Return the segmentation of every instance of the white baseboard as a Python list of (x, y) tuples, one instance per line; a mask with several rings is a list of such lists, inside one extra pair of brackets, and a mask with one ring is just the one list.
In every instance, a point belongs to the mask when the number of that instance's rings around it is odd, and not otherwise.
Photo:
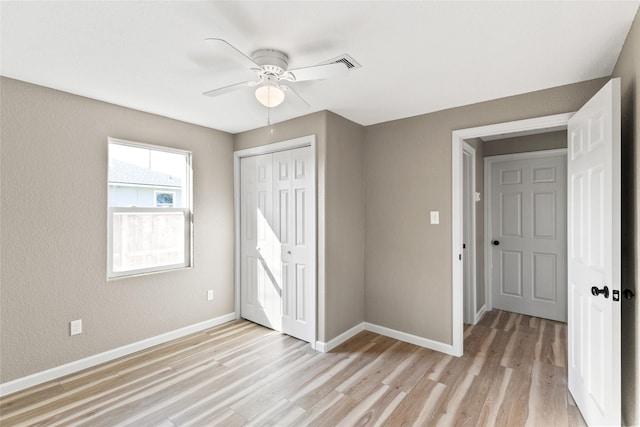
[(339, 345), (345, 342), (351, 338), (364, 330), (364, 322), (359, 324), (344, 332), (338, 336), (325, 343), (326, 342), (316, 341), (316, 350), (325, 353), (330, 351)]
[[(0, 397), (65, 376), (154, 346), (237, 319), (235, 312), (172, 331), (127, 345), (59, 366), (8, 382), (0, 384)], [(370, 323), (362, 322), (327, 342), (316, 341), (316, 350), (323, 352), (328, 352), (365, 330), (454, 356), (453, 346), (436, 341)], [(478, 320), (484, 312), (484, 305), (476, 316)]]
[(479, 321), (483, 316), (486, 310), (486, 304), (482, 306), (475, 315), (474, 321), (474, 325), (478, 323)]
[(323, 352), (328, 352), (351, 338), (360, 332), (365, 330), (396, 339), (447, 354), (455, 355), (452, 345), (443, 343), (381, 326), (366, 322), (363, 322), (346, 331), (328, 342), (322, 342), (318, 341), (316, 344), (316, 350)]
[(88, 357), (27, 376), (4, 383), (0, 385), (0, 396), (4, 396), (49, 381), (119, 358), (166, 342), (222, 324), (236, 319), (236, 313), (231, 313), (159, 335)]
[(432, 340), (396, 330), (381, 326), (365, 322), (365, 330), (406, 342), (433, 350), (455, 356), (453, 345)]

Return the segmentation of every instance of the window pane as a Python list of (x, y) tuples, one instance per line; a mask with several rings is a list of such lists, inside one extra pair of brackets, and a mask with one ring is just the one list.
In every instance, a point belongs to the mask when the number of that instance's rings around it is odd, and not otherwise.
[(112, 229), (113, 241), (113, 261), (112, 272), (120, 272), (153, 268), (168, 265), (185, 264), (185, 216), (183, 212), (164, 212), (160, 211), (156, 213), (144, 212), (114, 212)]
[[(167, 206), (184, 208), (188, 206), (187, 172), (187, 155), (182, 153), (170, 152), (114, 143), (109, 143), (109, 207), (146, 207)], [(157, 201), (156, 194), (169, 194), (172, 200), (168, 205)]]

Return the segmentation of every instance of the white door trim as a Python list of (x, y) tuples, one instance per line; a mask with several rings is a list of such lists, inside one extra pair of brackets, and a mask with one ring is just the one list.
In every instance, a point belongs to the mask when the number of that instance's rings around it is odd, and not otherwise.
[[(317, 208), (317, 160), (316, 135), (309, 135), (293, 139), (236, 151), (234, 153), (234, 241), (235, 245), (234, 254), (234, 271), (235, 275), (234, 282), (235, 295), (234, 299), (235, 305), (235, 315), (236, 319), (240, 319), (240, 285), (241, 261), (240, 246), (241, 242), (240, 235), (240, 158), (254, 156), (299, 148), (308, 146), (312, 147), (312, 161), (315, 169), (314, 186), (316, 201), (316, 210)], [(317, 268), (318, 263), (317, 254), (317, 240), (314, 246), (314, 256), (315, 262), (313, 268), (312, 277), (315, 277), (315, 292), (312, 292), (314, 314), (310, 317), (313, 321), (313, 335), (310, 341), (311, 348), (315, 349), (317, 340), (317, 291), (318, 287)], [(313, 234), (317, 237), (317, 213), (314, 211), (314, 217)]]
[(485, 236), (484, 255), (485, 306), (487, 311), (492, 310), (492, 289), (491, 285), (492, 281), (491, 271), (492, 265), (492, 252), (491, 239), (486, 236), (492, 236), (491, 205), (492, 196), (491, 187), (491, 170), (494, 163), (505, 161), (530, 159), (537, 158), (549, 157), (558, 155), (567, 154), (567, 148), (562, 149), (540, 150), (540, 151), (488, 156), (484, 160), (484, 192), (485, 196), (484, 213), (484, 232)]
[(452, 131), (452, 333), (453, 355), (458, 356), (463, 356), (463, 264), (460, 259), (462, 252), (463, 219), (462, 204), (463, 185), (462, 166), (462, 153), (464, 140), (467, 139), (529, 131), (551, 129), (559, 127), (566, 127), (569, 119), (574, 113), (566, 113), (554, 115), (496, 124)]
[[(468, 302), (468, 307), (465, 307), (467, 319), (471, 324), (475, 324), (477, 320), (476, 302), (477, 298), (476, 279), (477, 274), (476, 265), (476, 204), (475, 200), (476, 184), (476, 151), (469, 143), (463, 142), (463, 152), (468, 154), (470, 159), (469, 164), (469, 178), (471, 190), (469, 194), (470, 212), (470, 218), (467, 218), (470, 238), (466, 243), (467, 247), (468, 260), (463, 257), (463, 261), (469, 263), (469, 280), (467, 292), (469, 297)], [(463, 213), (463, 221), (465, 220)]]

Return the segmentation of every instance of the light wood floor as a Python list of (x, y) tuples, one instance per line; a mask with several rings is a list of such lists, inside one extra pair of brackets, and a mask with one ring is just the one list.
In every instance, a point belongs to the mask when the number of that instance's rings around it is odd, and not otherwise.
[(0, 399), (0, 425), (147, 426), (271, 425), (314, 426), (406, 425), (529, 426), (584, 426), (584, 422), (566, 390), (566, 328), (565, 324), (494, 310), (486, 314), (478, 324), (465, 330), (465, 357), (456, 358), (372, 333), (363, 332), (330, 353), (324, 354), (311, 350), (308, 344), (245, 321), (235, 321)]

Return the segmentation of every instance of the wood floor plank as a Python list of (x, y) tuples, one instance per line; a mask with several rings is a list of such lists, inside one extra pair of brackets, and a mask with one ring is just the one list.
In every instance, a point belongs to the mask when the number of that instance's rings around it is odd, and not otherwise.
[(406, 393), (410, 392), (413, 388), (424, 375), (431, 370), (432, 366), (437, 363), (447, 355), (421, 347), (417, 347), (407, 358), (394, 367), (394, 370), (383, 379), (382, 383), (400, 389)]
[(301, 385), (313, 377), (321, 373), (331, 366), (335, 360), (332, 358), (324, 358), (319, 355), (313, 356), (309, 355), (309, 359), (303, 364), (298, 367), (297, 374), (292, 378), (290, 370), (288, 367), (286, 374), (272, 381), (264, 387), (257, 389), (232, 405), (232, 409), (247, 419), (252, 420), (260, 413), (265, 412), (284, 399), (288, 395), (297, 391)]
[(279, 357), (275, 355), (257, 360), (248, 362), (243, 368), (238, 377), (231, 379), (226, 377), (224, 386), (220, 383), (216, 383), (216, 389), (203, 399), (186, 402), (184, 406), (169, 418), (178, 425), (199, 425), (202, 420), (214, 413), (232, 405), (257, 389), (265, 385), (284, 372), (295, 372), (294, 368), (297, 364), (302, 363), (310, 357), (299, 345), (300, 341), (292, 339), (292, 342), (297, 342), (294, 348), (284, 355)]
[(482, 407), (479, 414), (478, 413), (477, 425), (492, 427), (496, 425), (496, 421), (502, 408), (502, 404), (505, 400), (507, 391), (510, 381), (510, 377), (513, 371), (512, 369), (499, 366), (496, 370), (491, 386), (486, 396)]
[(539, 425), (552, 426), (565, 426), (568, 422), (568, 403), (566, 399), (567, 391), (567, 387), (563, 369), (550, 363), (534, 361), (532, 373), (532, 382), (529, 400), (529, 415), (526, 426), (534, 427)]
[(165, 427), (214, 426), (411, 426), (449, 425), (490, 426), (585, 426), (584, 421), (566, 389), (566, 325), (558, 322), (496, 310), (485, 313), (476, 325), (466, 325), (464, 329), (465, 355), (457, 358), (364, 330), (326, 355), (312, 350), (308, 344), (243, 320), (235, 321), (172, 341), (0, 399), (0, 425), (5, 426), (161, 426)]
[(370, 342), (354, 352), (350, 353), (349, 357), (340, 362), (330, 371), (323, 373), (317, 377), (310, 380), (307, 384), (303, 385), (300, 391), (293, 395), (289, 396), (289, 400), (306, 409), (312, 406), (332, 390), (336, 390), (339, 386), (350, 378), (374, 359), (378, 355), (393, 344), (392, 340), (379, 343)]
[(333, 390), (320, 400), (312, 407), (305, 411), (305, 413), (300, 416), (291, 423), (292, 426), (297, 426), (304, 427), (314, 425), (323, 420), (325, 414), (329, 413), (329, 411), (335, 411), (338, 405), (338, 403), (345, 395)]
[(529, 415), (528, 410), (529, 395), (531, 386), (531, 379), (530, 372), (520, 369), (510, 369), (509, 381), (502, 399), (499, 403), (499, 407), (495, 422), (495, 426), (524, 426)]
[(305, 413), (305, 410), (285, 399), (281, 399), (265, 410), (259, 412), (245, 425), (255, 427), (259, 426), (272, 425), (286, 426), (291, 424), (296, 419)]
[(503, 356), (501, 363), (504, 366), (509, 368), (522, 370), (526, 372), (531, 372), (534, 358), (531, 356), (535, 354), (535, 347), (537, 335), (532, 333), (513, 330)]
[(344, 382), (336, 388), (337, 391), (348, 395), (357, 400), (363, 399), (387, 377), (396, 366), (404, 360), (415, 350), (415, 346), (407, 343), (397, 341), (368, 364), (352, 375)]
[(444, 384), (438, 383), (429, 379), (425, 376), (417, 383), (412, 392), (408, 394), (392, 413), (388, 420), (388, 425), (397, 426), (421, 426), (428, 425), (435, 410), (441, 402), (444, 392), (447, 388)]
[(397, 389), (389, 387), (388, 385), (380, 384), (377, 388), (373, 390), (361, 399), (354, 398), (354, 401), (359, 402), (357, 406), (350, 411), (337, 425), (342, 426), (363, 426), (381, 424), (385, 422), (385, 420), (406, 395), (405, 393)]

